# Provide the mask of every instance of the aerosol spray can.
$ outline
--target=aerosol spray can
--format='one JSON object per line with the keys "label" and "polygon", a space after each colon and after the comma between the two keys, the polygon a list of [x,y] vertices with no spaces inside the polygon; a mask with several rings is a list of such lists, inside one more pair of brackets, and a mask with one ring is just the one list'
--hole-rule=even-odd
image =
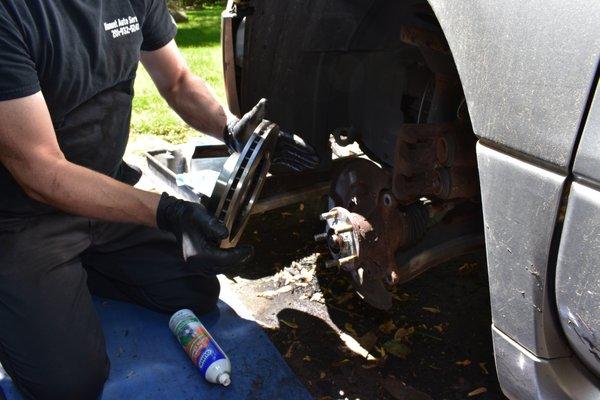
{"label": "aerosol spray can", "polygon": [[208,382],[220,384],[227,387],[231,382],[230,376],[231,372],[231,364],[229,359],[220,347],[192,311],[187,309],[183,309],[175,313],[171,318],[169,322],[169,327],[193,362],[200,370]]}

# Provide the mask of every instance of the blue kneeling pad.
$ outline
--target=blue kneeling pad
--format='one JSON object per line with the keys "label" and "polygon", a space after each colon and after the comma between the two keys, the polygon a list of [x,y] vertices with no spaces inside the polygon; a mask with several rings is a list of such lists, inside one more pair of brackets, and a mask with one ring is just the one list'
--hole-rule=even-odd
{"label": "blue kneeling pad", "polygon": [[[161,314],[130,304],[109,300],[96,299],[95,304],[101,319],[107,342],[107,348],[111,363],[110,377],[105,386],[102,400],[125,399],[129,400],[174,399],[206,400],[269,399],[303,400],[312,398],[290,369],[266,335],[256,323],[239,317],[228,305],[220,300],[217,310],[200,318],[211,334],[231,359],[232,367],[232,384],[228,387],[223,387],[206,382],[200,372],[192,363],[168,327],[169,316]],[[23,399],[5,372],[0,367],[0,400],[3,392],[7,400],[19,400]]]}

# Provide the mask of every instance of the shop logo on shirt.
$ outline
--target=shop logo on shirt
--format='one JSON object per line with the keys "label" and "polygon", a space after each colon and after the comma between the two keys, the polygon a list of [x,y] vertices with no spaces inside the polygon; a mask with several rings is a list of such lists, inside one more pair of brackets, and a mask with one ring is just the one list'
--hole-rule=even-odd
{"label": "shop logo on shirt", "polygon": [[140,30],[138,19],[136,16],[127,16],[129,17],[119,18],[109,22],[104,22],[104,27],[105,31],[110,31],[112,35],[113,39],[131,34]]}

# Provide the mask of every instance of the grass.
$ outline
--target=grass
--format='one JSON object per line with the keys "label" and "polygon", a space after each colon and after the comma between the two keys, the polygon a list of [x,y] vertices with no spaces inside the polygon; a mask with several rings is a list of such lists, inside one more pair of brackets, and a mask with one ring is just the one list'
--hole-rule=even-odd
{"label": "grass", "polygon": [[[204,79],[213,87],[218,98],[225,104],[225,98],[222,68],[220,40],[220,16],[223,6],[207,6],[201,10],[195,11],[188,11],[189,22],[178,24],[178,30],[176,41],[183,55],[193,72]],[[156,135],[171,143],[181,143],[199,133],[183,122],[175,112],[171,110],[158,92],[147,72],[140,63],[135,84],[135,93],[131,126],[132,139],[137,135]]]}

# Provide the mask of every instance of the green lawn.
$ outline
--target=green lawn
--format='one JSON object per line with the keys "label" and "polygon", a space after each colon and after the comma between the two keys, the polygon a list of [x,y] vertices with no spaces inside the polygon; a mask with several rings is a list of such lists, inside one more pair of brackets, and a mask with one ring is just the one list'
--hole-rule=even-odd
{"label": "green lawn", "polygon": [[[207,81],[214,89],[218,97],[225,103],[220,42],[220,16],[223,6],[208,6],[198,11],[187,11],[190,22],[178,24],[178,32],[176,40],[181,51],[193,72]],[[140,64],[135,85],[135,97],[133,103],[133,111],[131,129],[132,139],[141,134],[150,134],[159,136],[172,143],[179,143],[183,142],[192,135],[199,134],[183,122],[168,106],[159,94],[145,69]]]}

